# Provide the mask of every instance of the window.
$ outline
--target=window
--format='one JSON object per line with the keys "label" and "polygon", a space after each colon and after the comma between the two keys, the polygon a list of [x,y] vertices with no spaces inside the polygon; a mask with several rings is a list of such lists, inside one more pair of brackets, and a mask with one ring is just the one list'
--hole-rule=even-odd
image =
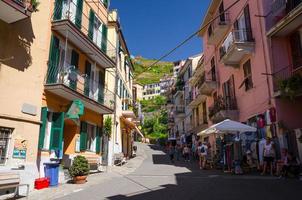
{"label": "window", "polygon": [[0,127],[0,164],[5,164],[7,157],[7,155],[9,143],[13,129],[2,127]]}
{"label": "window", "polygon": [[247,5],[244,9],[244,13],[236,20],[234,24],[235,34],[235,39],[238,41],[242,42],[247,41],[251,41],[253,40],[251,24],[250,17],[249,5]]}
{"label": "window", "polygon": [[87,150],[94,152],[96,151],[96,126],[95,126],[91,124],[87,123]]}
{"label": "window", "polygon": [[302,30],[299,31],[301,32],[297,31],[290,36],[290,40],[291,50],[292,57],[293,69],[296,69],[302,66]]}
{"label": "window", "polygon": [[212,81],[216,81],[216,69],[215,64],[215,60],[214,56],[211,60],[211,79]]}
{"label": "window", "polygon": [[249,59],[248,61],[243,64],[244,76],[244,82],[243,84],[245,85],[245,89],[246,91],[252,88],[253,88],[252,74],[251,71],[251,63]]}

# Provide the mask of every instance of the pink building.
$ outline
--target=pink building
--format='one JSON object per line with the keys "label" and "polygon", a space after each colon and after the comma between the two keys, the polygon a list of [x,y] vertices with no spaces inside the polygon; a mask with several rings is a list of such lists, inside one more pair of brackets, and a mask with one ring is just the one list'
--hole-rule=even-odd
{"label": "pink building", "polygon": [[302,20],[302,0],[254,0],[240,1],[234,4],[235,0],[212,0],[201,27],[205,27],[201,30],[200,35],[203,39],[206,77],[205,81],[208,85],[206,93],[207,97],[208,116],[211,123],[215,123],[227,118],[247,123],[258,128],[258,139],[266,136],[273,137],[278,146],[288,148],[301,156],[301,138],[300,128],[302,128],[302,102],[301,93],[302,79],[295,74],[301,74],[302,58],[302,30],[301,26]]}
{"label": "pink building", "polygon": [[260,7],[257,1],[240,1],[224,13],[222,12],[233,4],[234,0],[213,0],[208,10],[208,12],[203,22],[203,26],[210,24],[203,29],[200,34],[203,38],[204,44],[204,50],[206,77],[207,81],[216,81],[217,87],[212,89],[208,94],[209,117],[212,122],[220,121],[225,118],[229,118],[243,122],[254,121],[255,117],[264,113],[273,106],[271,99],[271,92],[269,86],[269,77],[262,74],[270,74],[270,64],[266,57],[267,53],[266,48],[265,30],[261,18],[255,16],[261,13]]}
{"label": "pink building", "polygon": [[302,0],[279,0],[269,1],[267,0],[263,2],[263,13],[269,13],[266,17],[266,25],[268,41],[270,52],[271,64],[272,72],[271,76],[273,80],[272,92],[275,102],[277,114],[277,120],[279,123],[279,135],[284,137],[284,146],[294,153],[299,154],[302,160],[302,134],[301,130],[302,126],[302,58]]}

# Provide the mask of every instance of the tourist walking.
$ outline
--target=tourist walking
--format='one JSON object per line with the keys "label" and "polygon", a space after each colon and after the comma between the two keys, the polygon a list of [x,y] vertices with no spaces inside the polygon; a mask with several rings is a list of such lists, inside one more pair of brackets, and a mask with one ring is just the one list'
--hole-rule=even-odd
{"label": "tourist walking", "polygon": [[170,161],[173,163],[174,161],[175,147],[171,144],[170,143],[169,152]]}
{"label": "tourist walking", "polygon": [[189,162],[190,160],[190,150],[188,146],[186,144],[183,149],[183,153],[185,161],[185,162]]}
{"label": "tourist walking", "polygon": [[261,175],[264,175],[266,172],[267,167],[269,166],[270,168],[270,174],[273,175],[273,165],[275,154],[274,144],[273,143],[270,138],[267,138],[266,140],[266,144],[265,144],[263,152],[264,158],[264,162],[263,171]]}
{"label": "tourist walking", "polygon": [[205,169],[206,164],[206,160],[208,148],[205,142],[203,143],[199,143],[198,149],[199,161],[199,165],[200,169]]}

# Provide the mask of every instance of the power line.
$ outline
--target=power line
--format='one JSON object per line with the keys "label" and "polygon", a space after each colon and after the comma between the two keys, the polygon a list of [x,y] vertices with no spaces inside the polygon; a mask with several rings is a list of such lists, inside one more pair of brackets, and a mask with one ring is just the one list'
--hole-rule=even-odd
{"label": "power line", "polygon": [[207,23],[203,26],[197,31],[190,35],[190,36],[180,43],[174,48],[162,56],[149,66],[146,68],[141,72],[136,75],[137,77],[148,70],[156,64],[162,60],[170,55],[179,48],[181,47],[189,41],[198,34],[198,33],[204,29],[214,21],[222,15],[224,14],[239,2],[241,0],[237,0],[222,12]]}

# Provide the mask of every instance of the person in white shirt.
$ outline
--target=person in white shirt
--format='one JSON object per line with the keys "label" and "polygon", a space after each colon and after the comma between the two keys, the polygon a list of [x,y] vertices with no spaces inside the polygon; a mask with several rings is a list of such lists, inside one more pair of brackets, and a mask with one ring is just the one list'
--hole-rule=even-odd
{"label": "person in white shirt", "polygon": [[267,166],[269,165],[270,167],[270,172],[272,176],[273,174],[273,163],[275,155],[275,152],[274,145],[270,138],[267,138],[266,141],[266,143],[263,150],[264,162],[263,170],[262,175],[264,175],[266,171]]}
{"label": "person in white shirt", "polygon": [[197,150],[198,150],[199,160],[199,165],[200,169],[204,169],[206,164],[206,159],[208,148],[205,142],[203,144],[199,143]]}

